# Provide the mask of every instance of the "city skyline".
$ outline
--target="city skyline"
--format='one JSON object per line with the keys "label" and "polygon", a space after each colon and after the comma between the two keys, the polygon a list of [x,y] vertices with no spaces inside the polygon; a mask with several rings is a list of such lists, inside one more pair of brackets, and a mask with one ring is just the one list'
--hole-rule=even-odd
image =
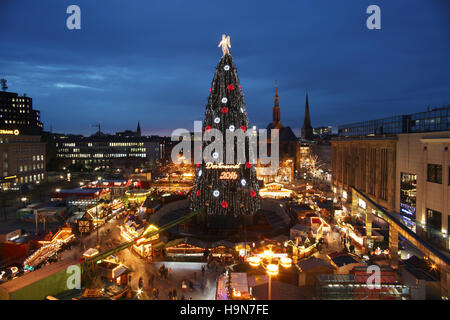
{"label": "city skyline", "polygon": [[[52,128],[54,132],[89,135],[97,130],[91,125],[100,122],[104,132],[112,133],[128,129],[134,130],[139,120],[145,135],[169,135],[172,130],[179,127],[191,129],[194,121],[202,119],[216,62],[220,54],[217,44],[222,33],[231,34],[231,52],[235,54],[251,124],[263,129],[270,122],[274,93],[274,81],[278,81],[282,123],[293,128],[295,134],[299,136],[304,113],[305,95],[308,90],[312,125],[316,127],[332,125],[336,129],[337,125],[377,118],[423,111],[429,106],[437,108],[450,103],[449,63],[447,59],[450,48],[447,38],[450,32],[449,4],[441,0],[425,3],[399,1],[392,3],[381,1],[382,15],[382,30],[369,30],[365,27],[367,0],[355,5],[327,2],[327,11],[317,4],[280,4],[274,12],[269,2],[260,2],[257,15],[253,13],[251,4],[239,5],[239,14],[227,20],[227,11],[213,11],[214,5],[204,2],[186,5],[176,2],[168,4],[128,5],[127,10],[121,10],[120,2],[112,1],[105,5],[77,1],[82,13],[81,30],[68,30],[65,23],[68,16],[65,12],[69,3],[53,3],[49,1],[37,5],[31,1],[3,1],[1,5],[0,33],[4,50],[0,62],[0,77],[8,79],[9,91],[32,96],[34,108],[40,110],[45,130]],[[238,2],[231,2],[230,7],[238,6]]]}

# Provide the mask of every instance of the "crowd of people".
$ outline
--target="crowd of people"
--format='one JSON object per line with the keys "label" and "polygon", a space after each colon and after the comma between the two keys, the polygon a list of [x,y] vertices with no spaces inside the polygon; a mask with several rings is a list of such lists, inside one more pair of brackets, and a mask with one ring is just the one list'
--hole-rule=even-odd
{"label": "crowd of people", "polygon": [[[218,273],[225,271],[226,261],[223,259],[210,257],[206,264],[202,264],[199,270],[194,271],[190,276],[186,275],[181,278],[175,279],[172,274],[172,269],[163,264],[153,273],[150,274],[148,278],[148,290],[150,299],[157,300],[163,299],[176,300],[191,300],[193,295],[204,293],[209,288],[210,284],[208,280],[208,274],[214,275],[216,277]],[[167,291],[167,295],[163,293]]]}

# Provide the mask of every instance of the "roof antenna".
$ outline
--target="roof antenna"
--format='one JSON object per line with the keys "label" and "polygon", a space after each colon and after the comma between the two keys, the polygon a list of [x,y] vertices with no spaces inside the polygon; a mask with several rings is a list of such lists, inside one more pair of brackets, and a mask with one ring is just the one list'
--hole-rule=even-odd
{"label": "roof antenna", "polygon": [[0,79],[1,86],[3,91],[6,91],[8,88],[7,83],[6,85],[7,81],[6,79]]}

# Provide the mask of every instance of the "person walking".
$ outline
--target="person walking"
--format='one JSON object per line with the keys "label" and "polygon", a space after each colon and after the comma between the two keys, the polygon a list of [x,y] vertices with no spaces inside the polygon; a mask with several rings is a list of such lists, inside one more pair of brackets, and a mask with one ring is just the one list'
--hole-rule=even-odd
{"label": "person walking", "polygon": [[173,300],[177,300],[177,292],[175,288],[173,291]]}

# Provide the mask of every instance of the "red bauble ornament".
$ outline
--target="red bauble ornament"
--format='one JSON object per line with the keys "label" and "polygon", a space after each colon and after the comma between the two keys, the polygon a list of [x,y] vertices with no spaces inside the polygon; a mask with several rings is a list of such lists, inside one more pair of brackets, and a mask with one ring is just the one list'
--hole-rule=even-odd
{"label": "red bauble ornament", "polygon": [[197,168],[198,168],[202,165],[199,163],[196,164]]}
{"label": "red bauble ornament", "polygon": [[200,195],[200,190],[197,190],[196,194],[198,198]]}
{"label": "red bauble ornament", "polygon": [[230,90],[231,91],[235,89],[234,85],[233,84],[229,84],[227,87],[229,91]]}
{"label": "red bauble ornament", "polygon": [[247,166],[245,167],[249,169],[253,166],[252,165],[251,163],[247,161],[245,165]]}
{"label": "red bauble ornament", "polygon": [[250,193],[251,197],[255,197],[256,196],[256,192],[253,190],[251,190]]}
{"label": "red bauble ornament", "polygon": [[247,130],[246,126],[242,125],[244,126],[241,126],[241,130],[245,132]]}
{"label": "red bauble ornament", "polygon": [[206,126],[205,129],[207,131],[209,131],[211,128],[211,126]]}
{"label": "red bauble ornament", "polygon": [[228,108],[227,107],[223,107],[221,110],[221,111],[223,114],[228,113]]}
{"label": "red bauble ornament", "polygon": [[228,206],[228,202],[226,201],[222,201],[221,205],[223,208],[227,208]]}
{"label": "red bauble ornament", "polygon": [[210,92],[212,92],[212,88],[210,88]]}

